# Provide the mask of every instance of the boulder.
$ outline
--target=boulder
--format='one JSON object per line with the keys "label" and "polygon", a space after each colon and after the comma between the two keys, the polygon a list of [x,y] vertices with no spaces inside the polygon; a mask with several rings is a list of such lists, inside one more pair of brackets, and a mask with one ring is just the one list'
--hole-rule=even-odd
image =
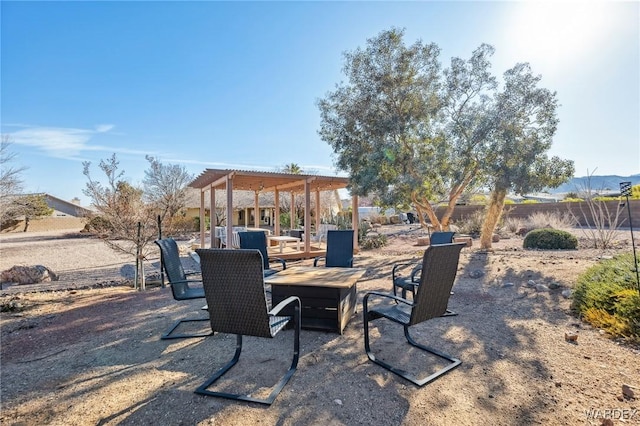
{"label": "boulder", "polygon": [[32,284],[36,283],[56,281],[59,279],[57,275],[47,267],[42,265],[22,266],[17,265],[0,273],[0,282],[10,282],[20,284]]}

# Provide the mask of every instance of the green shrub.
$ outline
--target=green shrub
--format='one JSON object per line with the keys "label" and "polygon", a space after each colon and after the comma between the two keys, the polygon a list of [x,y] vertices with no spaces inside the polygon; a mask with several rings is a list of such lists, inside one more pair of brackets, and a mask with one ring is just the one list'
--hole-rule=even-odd
{"label": "green shrub", "polygon": [[597,327],[605,330],[614,336],[623,337],[640,343],[640,295],[636,286],[636,279],[633,255],[629,253],[614,258],[602,261],[589,269],[579,276],[574,291],[572,307],[584,320]]}
{"label": "green shrub", "polygon": [[84,227],[84,232],[95,234],[102,234],[110,232],[113,228],[109,220],[102,216],[92,216],[89,220]]}
{"label": "green shrub", "polygon": [[533,199],[526,199],[522,201],[521,204],[536,204],[540,203],[540,201]]}
{"label": "green shrub", "polygon": [[472,194],[469,200],[469,204],[472,205],[486,205],[487,203],[487,196],[483,194]]}
{"label": "green shrub", "polygon": [[361,248],[365,250],[379,248],[385,246],[387,243],[387,236],[383,234],[376,234],[372,235],[368,235],[362,239]]}
{"label": "green shrub", "polygon": [[549,228],[542,229],[538,229],[528,232],[524,238],[523,247],[527,249],[576,249],[578,244],[577,238],[570,233],[565,231]]}

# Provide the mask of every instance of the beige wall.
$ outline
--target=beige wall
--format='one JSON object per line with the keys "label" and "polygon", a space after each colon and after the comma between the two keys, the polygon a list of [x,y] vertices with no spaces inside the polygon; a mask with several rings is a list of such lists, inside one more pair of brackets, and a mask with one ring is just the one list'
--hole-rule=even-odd
{"label": "beige wall", "polygon": [[[595,225],[586,202],[561,202],[557,203],[510,204],[504,207],[508,212],[507,217],[525,219],[532,214],[536,212],[548,212],[567,213],[571,211],[583,226]],[[453,221],[461,220],[463,217],[468,216],[479,209],[484,209],[484,206],[473,205],[475,206],[456,206],[452,218]],[[640,200],[630,200],[630,205],[632,222],[634,229],[640,229]],[[626,204],[619,217],[619,223],[624,227],[629,227],[628,212]],[[606,201],[605,204],[609,212],[614,214],[620,203],[617,201]],[[437,216],[440,218],[444,211],[444,207],[437,208]]]}
{"label": "beige wall", "polygon": [[[78,231],[84,228],[87,220],[86,218],[67,217],[48,217],[40,219],[31,219],[29,225],[27,232],[38,232],[58,230],[74,230]],[[24,221],[19,221],[15,226],[1,231],[3,233],[23,232],[24,226]]]}

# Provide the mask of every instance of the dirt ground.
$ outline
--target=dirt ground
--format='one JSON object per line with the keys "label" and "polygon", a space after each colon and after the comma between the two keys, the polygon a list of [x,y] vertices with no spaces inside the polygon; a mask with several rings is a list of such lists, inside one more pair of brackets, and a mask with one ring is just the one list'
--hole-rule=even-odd
{"label": "dirt ground", "polygon": [[[43,264],[61,276],[57,283],[2,287],[0,304],[12,310],[1,313],[1,425],[250,425],[354,425],[358,424],[409,425],[569,425],[602,424],[607,417],[615,424],[640,424],[640,350],[613,339],[573,317],[565,291],[572,288],[578,275],[601,258],[615,253],[585,249],[558,252],[522,250],[522,238],[502,239],[491,252],[479,251],[477,241],[462,252],[456,284],[448,307],[460,315],[435,319],[413,327],[412,335],[419,341],[462,359],[462,365],[421,389],[369,361],[364,353],[361,298],[368,290],[391,291],[391,265],[419,259],[424,248],[415,244],[422,231],[402,225],[385,227],[390,243],[387,247],[358,254],[353,265],[368,270],[358,285],[359,309],[342,334],[302,330],[299,368],[271,407],[200,396],[192,391],[232,356],[236,337],[222,334],[196,339],[160,340],[161,333],[177,319],[204,315],[202,300],[176,303],[167,288],[153,286],[142,292],[131,289],[132,260],[112,252],[101,241],[73,234],[49,233],[0,235],[0,271],[17,264]],[[243,356],[220,387],[231,392],[263,393],[288,369],[293,331],[285,330],[272,339],[245,338]],[[373,322],[372,347],[378,356],[422,375],[438,367],[436,360],[415,351],[405,342],[401,327],[384,320]],[[636,399],[622,397],[623,383],[636,388]],[[630,251],[628,231],[621,234],[621,250]],[[577,342],[565,341],[566,332],[577,332]],[[149,262],[150,273],[158,266],[157,258]],[[185,258],[187,269],[197,267]]]}

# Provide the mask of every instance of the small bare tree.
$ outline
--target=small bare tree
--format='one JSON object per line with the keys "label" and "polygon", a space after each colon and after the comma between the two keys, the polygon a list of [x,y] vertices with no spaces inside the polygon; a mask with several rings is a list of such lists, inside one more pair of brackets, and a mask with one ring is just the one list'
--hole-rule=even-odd
{"label": "small bare tree", "polygon": [[20,214],[17,210],[14,203],[15,199],[15,195],[19,194],[23,189],[22,184],[21,173],[27,168],[23,167],[12,167],[11,162],[15,160],[16,154],[10,151],[11,141],[9,134],[2,134],[0,142],[0,224],[13,219]]}
{"label": "small bare tree", "polygon": [[114,250],[130,254],[136,257],[136,269],[135,284],[136,288],[145,289],[144,259],[148,253],[148,244],[154,239],[157,234],[154,209],[144,202],[142,189],[133,186],[124,180],[124,171],[118,170],[119,163],[114,153],[109,160],[100,160],[99,168],[104,172],[106,179],[105,185],[90,176],[90,162],[83,162],[83,174],[87,177],[88,181],[83,192],[90,199],[102,218],[108,222],[108,227],[101,236],[107,245]]}
{"label": "small bare tree", "polygon": [[602,249],[604,250],[611,247],[615,241],[616,232],[626,219],[622,216],[623,208],[620,203],[616,204],[616,208],[612,209],[604,200],[598,199],[591,186],[591,178],[595,170],[590,175],[587,171],[587,178],[585,186],[580,190],[584,195],[585,202],[579,204],[579,208],[584,219],[585,225],[582,225],[578,218],[571,212],[583,233],[593,248]]}
{"label": "small bare tree", "polygon": [[144,199],[151,209],[155,211],[157,216],[160,216],[163,232],[170,235],[178,231],[175,219],[184,208],[188,197],[187,186],[189,182],[193,180],[193,176],[182,166],[161,163],[158,159],[150,156],[146,156],[147,161],[149,161],[150,165],[149,169],[145,171],[145,177],[143,181],[144,189]]}

